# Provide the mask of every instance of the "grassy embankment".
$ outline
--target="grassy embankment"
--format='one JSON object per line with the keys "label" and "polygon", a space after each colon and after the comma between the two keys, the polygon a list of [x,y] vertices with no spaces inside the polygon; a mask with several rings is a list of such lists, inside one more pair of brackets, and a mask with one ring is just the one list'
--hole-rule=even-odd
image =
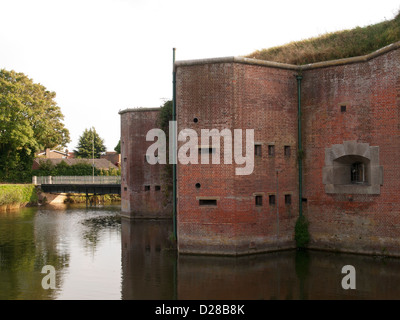
{"label": "grassy embankment", "polygon": [[4,210],[14,208],[16,208],[27,205],[36,205],[38,202],[38,198],[37,191],[34,185],[30,184],[4,184],[0,186],[0,210]]}
{"label": "grassy embankment", "polygon": [[330,33],[321,36],[300,41],[292,42],[285,45],[256,51],[246,56],[248,58],[300,65],[311,63],[319,62],[365,55],[371,53],[392,43],[400,41],[400,11],[394,19],[364,27],[358,27],[353,29]]}

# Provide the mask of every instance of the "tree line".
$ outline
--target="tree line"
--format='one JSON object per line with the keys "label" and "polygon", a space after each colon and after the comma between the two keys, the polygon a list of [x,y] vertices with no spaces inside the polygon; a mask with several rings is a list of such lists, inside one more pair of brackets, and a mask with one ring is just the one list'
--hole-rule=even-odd
{"label": "tree line", "polygon": [[[23,73],[1,69],[0,74],[0,182],[31,182],[33,161],[37,152],[48,148],[58,150],[63,150],[71,140],[69,131],[63,123],[64,116],[55,100],[56,93],[49,90],[44,86],[35,82]],[[99,158],[102,153],[106,151],[104,143],[94,128],[86,129],[79,140],[78,147],[74,150],[76,158]],[[66,170],[65,165],[61,167],[53,170]],[[73,167],[72,171],[79,170]],[[90,166],[91,174],[93,168]]]}

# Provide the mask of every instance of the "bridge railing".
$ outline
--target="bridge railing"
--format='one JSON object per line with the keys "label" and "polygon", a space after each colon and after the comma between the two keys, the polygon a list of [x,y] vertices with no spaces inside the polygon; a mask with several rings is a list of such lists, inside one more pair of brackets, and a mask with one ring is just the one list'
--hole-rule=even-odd
{"label": "bridge railing", "polygon": [[36,185],[49,184],[121,184],[121,176],[32,176],[32,184]]}

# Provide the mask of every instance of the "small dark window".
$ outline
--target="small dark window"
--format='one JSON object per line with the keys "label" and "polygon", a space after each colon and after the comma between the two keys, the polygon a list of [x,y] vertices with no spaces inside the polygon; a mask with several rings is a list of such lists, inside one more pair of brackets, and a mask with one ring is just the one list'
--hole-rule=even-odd
{"label": "small dark window", "polygon": [[195,117],[193,120],[194,123],[197,123],[198,122],[198,118]]}
{"label": "small dark window", "polygon": [[200,183],[196,183],[195,186],[198,190],[201,186],[201,184]]}
{"label": "small dark window", "polygon": [[273,145],[269,145],[268,148],[268,155],[270,156],[274,156],[275,154],[275,146]]}
{"label": "small dark window", "polygon": [[291,149],[290,146],[284,146],[284,155],[288,157],[290,157],[291,153]]}
{"label": "small dark window", "polygon": [[289,194],[285,195],[285,204],[289,205],[290,203],[291,205],[291,196],[292,195]]}
{"label": "small dark window", "polygon": [[215,152],[215,148],[210,147],[208,148],[199,148],[198,150],[199,154],[213,154]]}
{"label": "small dark window", "polygon": [[127,187],[124,187],[124,191],[127,191]]}
{"label": "small dark window", "polygon": [[127,160],[126,156],[124,159],[124,162],[128,161]]}
{"label": "small dark window", "polygon": [[150,191],[150,186],[149,185],[145,185],[144,190],[146,191]]}
{"label": "small dark window", "polygon": [[342,113],[343,112],[346,112],[346,105],[341,105],[340,109]]}
{"label": "small dark window", "polygon": [[307,198],[302,198],[302,202],[307,203]]}
{"label": "small dark window", "polygon": [[262,197],[261,195],[257,195],[256,197],[255,195],[255,205],[258,206],[262,206]]}
{"label": "small dark window", "polygon": [[351,165],[351,183],[360,184],[364,183],[365,181],[365,167],[363,163],[359,162],[356,162]]}
{"label": "small dark window", "polygon": [[275,195],[269,195],[269,204],[271,205],[275,205],[275,201],[276,199]]}
{"label": "small dark window", "polygon": [[255,152],[255,156],[260,156],[262,155],[262,151],[261,146],[260,144],[256,144],[254,150]]}
{"label": "small dark window", "polygon": [[213,199],[203,199],[199,200],[199,205],[202,206],[216,206],[217,204],[217,200]]}
{"label": "small dark window", "polygon": [[160,191],[161,189],[161,187],[159,186],[155,186],[155,191]]}

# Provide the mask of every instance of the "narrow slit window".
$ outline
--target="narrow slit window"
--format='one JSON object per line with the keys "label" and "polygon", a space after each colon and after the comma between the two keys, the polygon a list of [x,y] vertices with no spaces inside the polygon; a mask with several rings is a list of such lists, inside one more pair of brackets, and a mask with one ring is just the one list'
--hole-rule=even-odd
{"label": "narrow slit window", "polygon": [[285,203],[286,205],[290,205],[291,203],[291,196],[292,195],[289,194],[285,195]]}
{"label": "narrow slit window", "polygon": [[150,191],[150,185],[145,185],[144,188],[145,191]]}
{"label": "narrow slit window", "polygon": [[290,146],[284,146],[284,154],[286,157],[290,157],[291,153],[291,149]]}
{"label": "narrow slit window", "polygon": [[199,205],[202,206],[216,206],[217,204],[217,200],[215,199],[200,199],[199,201]]}
{"label": "narrow slit window", "polygon": [[268,148],[268,155],[270,156],[274,156],[275,154],[275,146],[273,145],[269,145]]}
{"label": "narrow slit window", "polygon": [[262,155],[262,149],[261,144],[255,144],[255,146],[254,150],[255,156],[257,156],[261,157]]}
{"label": "narrow slit window", "polygon": [[261,195],[257,195],[256,197],[255,195],[255,205],[258,206],[262,206],[262,197]]}
{"label": "narrow slit window", "polygon": [[271,205],[275,205],[276,199],[275,195],[269,195],[269,204]]}
{"label": "narrow slit window", "polygon": [[341,105],[340,109],[342,113],[343,112],[346,112],[346,105]]}

